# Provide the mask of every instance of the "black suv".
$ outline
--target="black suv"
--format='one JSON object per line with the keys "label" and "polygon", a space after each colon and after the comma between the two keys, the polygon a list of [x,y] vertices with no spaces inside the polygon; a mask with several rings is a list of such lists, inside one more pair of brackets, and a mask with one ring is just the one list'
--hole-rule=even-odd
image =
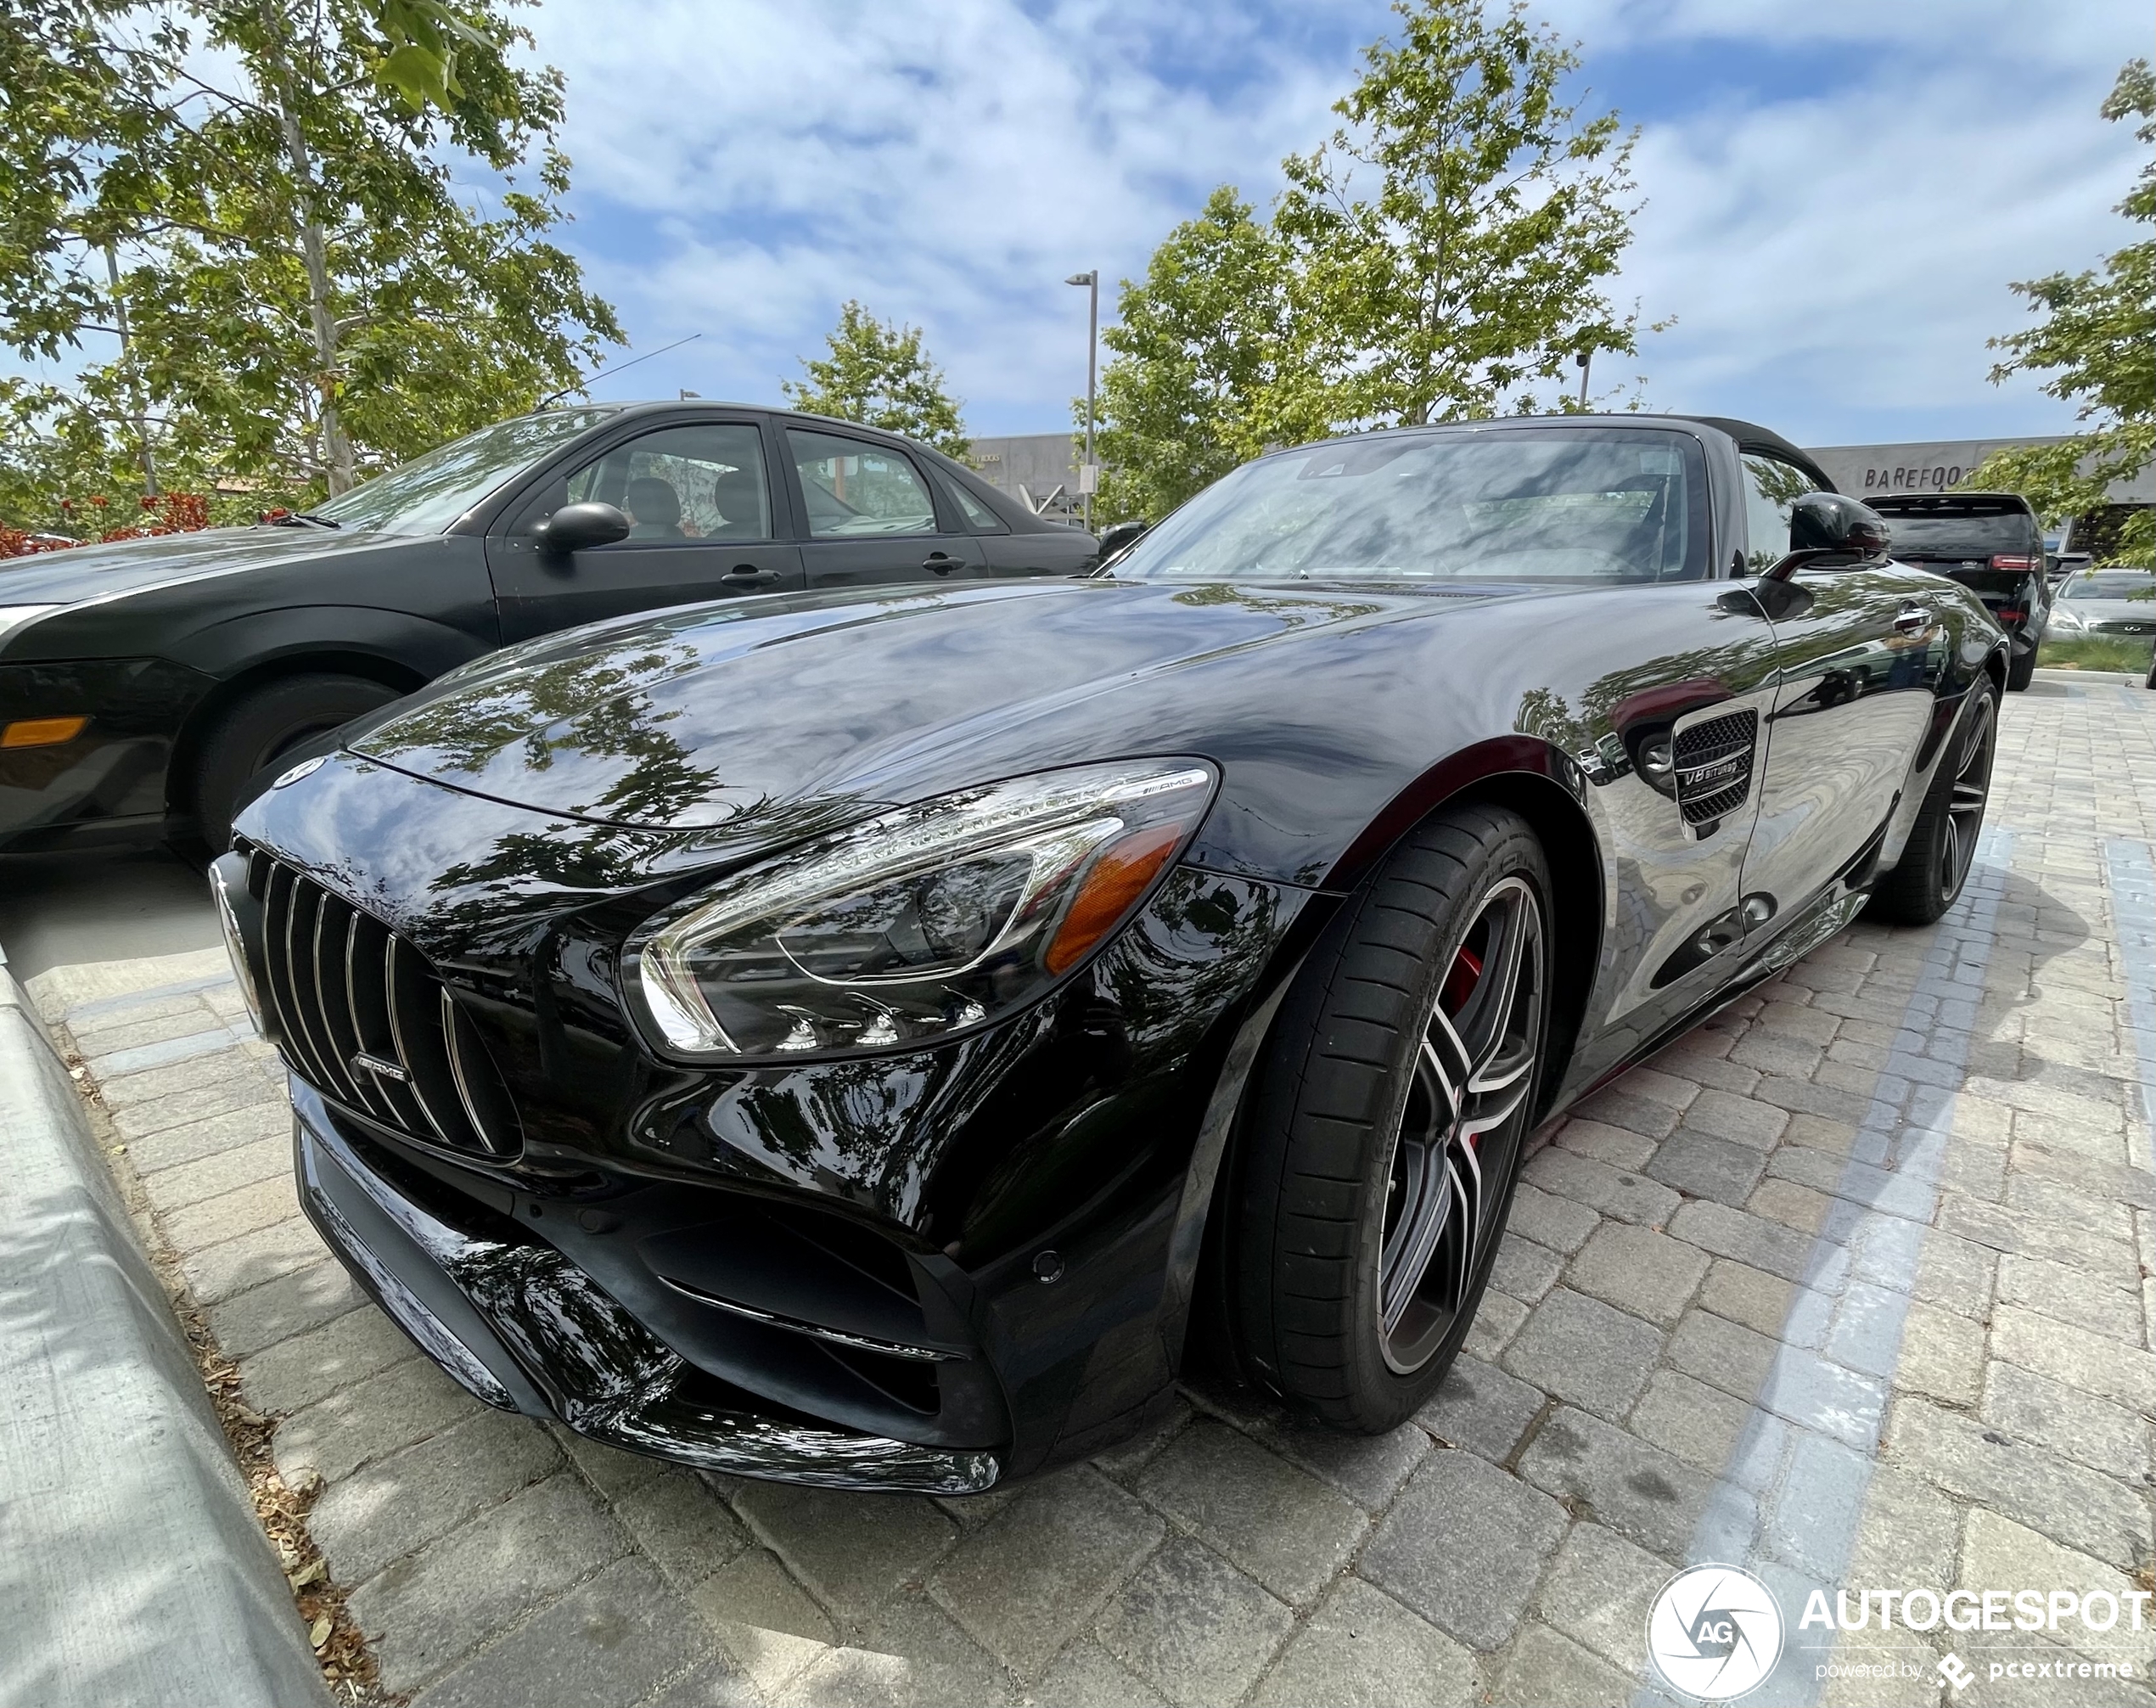
{"label": "black suv", "polygon": [[317,736],[497,647],[602,618],[732,596],[1081,572],[1098,558],[1092,535],[1036,517],[955,461],[897,436],[824,417],[689,401],[546,409],[486,428],[304,514],[271,522],[59,552],[0,567],[0,853],[144,842],[192,833],[220,849],[252,780]]}
{"label": "black suv", "polygon": [[2007,688],[2017,690],[2028,688],[2052,604],[2041,530],[2030,503],[2017,493],[1957,492],[1868,496],[1869,505],[1888,520],[1895,559],[1949,576],[1974,590],[2007,631],[2011,646]]}

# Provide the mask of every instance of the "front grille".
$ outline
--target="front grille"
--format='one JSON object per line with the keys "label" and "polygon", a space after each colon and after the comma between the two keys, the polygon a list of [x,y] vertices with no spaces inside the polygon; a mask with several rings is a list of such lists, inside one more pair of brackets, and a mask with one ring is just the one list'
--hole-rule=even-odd
{"label": "front grille", "polygon": [[520,1132],[502,1078],[468,1016],[418,952],[380,924],[294,868],[257,849],[249,853],[248,889],[261,907],[263,995],[288,1065],[322,1093],[413,1140],[468,1155],[496,1160],[515,1155],[521,1149]]}
{"label": "front grille", "polygon": [[1749,794],[1758,723],[1757,711],[1749,709],[1702,721],[1676,731],[1673,744],[1676,792],[1685,822],[1696,827],[1717,822],[1743,804]]}

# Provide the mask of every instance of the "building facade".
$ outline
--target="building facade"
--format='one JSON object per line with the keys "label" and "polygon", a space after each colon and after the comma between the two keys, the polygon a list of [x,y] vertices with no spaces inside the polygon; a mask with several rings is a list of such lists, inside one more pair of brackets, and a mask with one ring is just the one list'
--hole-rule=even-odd
{"label": "building facade", "polygon": [[1065,432],[977,438],[973,441],[969,459],[981,475],[1000,490],[1024,502],[1035,514],[1063,518],[1075,517],[1081,507],[1079,491],[1080,438],[1074,433]]}
{"label": "building facade", "polygon": [[[1839,491],[1861,498],[1878,493],[1941,492],[1957,486],[1995,451],[2060,443],[2063,435],[1813,447],[1810,452]],[[2114,502],[2156,502],[2156,468],[2151,468],[2132,480],[2115,482],[2108,495]]]}
{"label": "building facade", "polygon": [[[2060,442],[2060,435],[1814,447],[1810,451],[1839,491],[1860,497],[1880,493],[1946,491],[1960,484],[1990,453],[2003,449]],[[1074,433],[1062,432],[974,439],[970,459],[985,478],[1040,514],[1065,517],[1078,512],[1079,439]],[[2115,483],[2108,495],[2115,502],[2156,502],[2156,466],[2131,480]]]}

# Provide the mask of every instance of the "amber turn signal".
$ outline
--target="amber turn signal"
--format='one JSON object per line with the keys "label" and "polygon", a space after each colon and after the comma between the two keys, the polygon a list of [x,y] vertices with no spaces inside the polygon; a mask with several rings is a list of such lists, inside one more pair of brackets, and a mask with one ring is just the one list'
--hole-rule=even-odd
{"label": "amber turn signal", "polygon": [[14,721],[0,729],[0,750],[39,747],[64,744],[77,737],[90,722],[87,716],[78,716]]}
{"label": "amber turn signal", "polygon": [[1044,963],[1050,973],[1059,974],[1071,966],[1114,930],[1174,851],[1182,835],[1182,825],[1166,825],[1140,832],[1112,845],[1098,858],[1070,906],[1047,951]]}

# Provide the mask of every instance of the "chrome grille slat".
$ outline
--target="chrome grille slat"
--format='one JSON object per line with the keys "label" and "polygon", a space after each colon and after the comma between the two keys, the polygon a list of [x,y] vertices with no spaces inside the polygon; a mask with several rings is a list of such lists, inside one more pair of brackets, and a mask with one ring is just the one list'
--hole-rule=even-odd
{"label": "chrome grille slat", "polygon": [[[362,917],[356,909],[346,908],[347,919],[340,961],[343,995],[343,1018],[349,1030],[351,1053],[348,1062],[362,1053],[370,1053],[361,1027],[359,1006],[355,987],[354,971],[359,954],[358,942]],[[353,1066],[351,1076],[368,1113],[395,1121],[398,1117],[387,1093],[373,1075]]]}
{"label": "chrome grille slat", "polygon": [[413,1097],[431,1132],[443,1145],[460,1148],[419,1086],[419,1076],[415,1070],[415,1048],[420,1039],[415,1030],[408,1033],[404,1018],[407,996],[399,976],[404,955],[408,953],[395,934],[387,935],[383,969],[390,1032],[396,1059],[405,1070]]}
{"label": "chrome grille slat", "polygon": [[248,885],[261,899],[267,992],[288,1067],[326,1097],[424,1143],[469,1156],[510,1157],[522,1149],[517,1121],[505,1087],[472,1021],[418,952],[377,920],[300,872],[259,850],[250,850]]}
{"label": "chrome grille slat", "polygon": [[476,1054],[484,1049],[475,1038],[468,1036],[472,1025],[445,986],[440,991],[442,1028],[452,1081],[463,1113],[481,1144],[491,1152],[498,1146],[495,1135],[503,1130],[506,1110],[491,1106],[499,1101],[491,1080],[477,1072]]}
{"label": "chrome grille slat", "polygon": [[280,1027],[300,1072],[326,1090],[335,1085],[317,1050],[310,1025],[299,974],[300,913],[310,891],[294,874],[281,868],[272,874],[267,919],[270,938],[266,956],[279,1009]]}
{"label": "chrome grille slat", "polygon": [[341,967],[333,964],[346,939],[347,930],[338,913],[349,911],[333,897],[323,895],[317,903],[313,931],[311,980],[316,1011],[319,1018],[325,1065],[346,1101],[362,1108],[367,1106],[356,1075],[349,1064],[357,1043],[350,1037],[349,1019],[340,1013],[345,986]]}

